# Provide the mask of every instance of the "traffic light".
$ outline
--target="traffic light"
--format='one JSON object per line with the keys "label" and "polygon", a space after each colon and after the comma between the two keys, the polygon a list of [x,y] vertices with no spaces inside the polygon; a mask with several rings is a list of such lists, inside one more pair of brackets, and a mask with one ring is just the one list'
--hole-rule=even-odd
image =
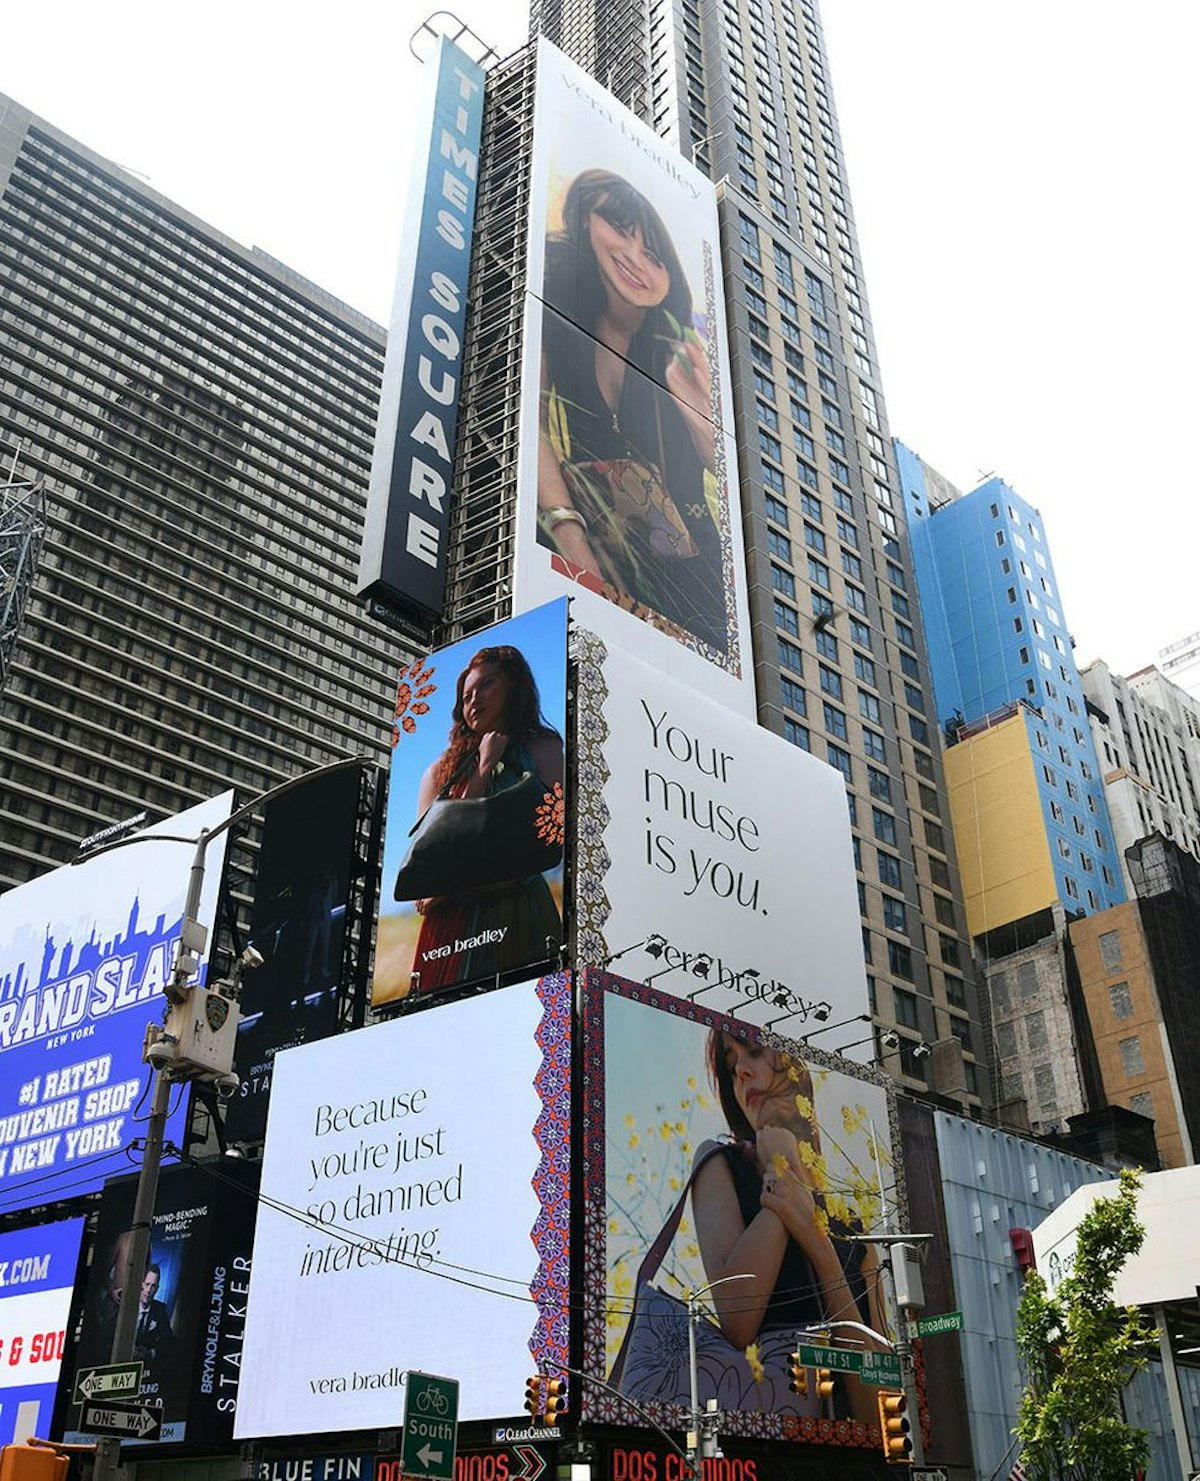
{"label": "traffic light", "polygon": [[543,1421],[548,1427],[557,1424],[565,1412],[566,1401],[565,1380],[550,1377],[543,1382]]}
{"label": "traffic light", "polygon": [[541,1423],[545,1405],[544,1392],[545,1380],[541,1374],[535,1374],[527,1380],[525,1395],[525,1407],[535,1423]]}
{"label": "traffic light", "polygon": [[888,1463],[911,1465],[912,1443],[910,1437],[911,1426],[906,1414],[907,1400],[903,1393],[883,1391],[877,1395],[877,1402],[884,1455]]}
{"label": "traffic light", "polygon": [[808,1374],[807,1369],[801,1362],[799,1351],[793,1351],[790,1356],[789,1364],[790,1374],[790,1390],[804,1398],[808,1393]]}
{"label": "traffic light", "polygon": [[824,1400],[833,1398],[835,1390],[835,1381],[832,1371],[827,1368],[817,1368],[816,1373],[816,1392],[819,1399]]}

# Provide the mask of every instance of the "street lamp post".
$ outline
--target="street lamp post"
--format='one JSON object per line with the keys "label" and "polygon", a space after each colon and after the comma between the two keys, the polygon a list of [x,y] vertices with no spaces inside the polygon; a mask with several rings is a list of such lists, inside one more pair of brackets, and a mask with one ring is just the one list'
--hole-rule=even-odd
{"label": "street lamp post", "polygon": [[[169,1036],[151,1024],[147,1029],[143,1057],[155,1066],[153,1095],[144,1144],[110,1357],[114,1365],[132,1360],[141,1284],[149,1260],[151,1226],[157,1191],[172,1084],[189,1079],[208,1079],[224,1085],[236,1080],[230,1069],[206,1071],[190,1064],[180,1065],[170,1052]],[[207,846],[265,803],[314,778],[371,763],[368,757],[354,757],[309,770],[252,799],[211,830],[202,829],[197,839],[150,833],[119,839],[87,853],[85,859],[138,843],[166,841],[196,843],[171,978],[164,988],[165,997],[176,1006],[186,1003],[192,990],[189,985],[206,943],[206,930],[199,920]],[[97,1442],[93,1481],[112,1481],[119,1468],[120,1438],[104,1436]]]}
{"label": "street lamp post", "polygon": [[698,1365],[696,1331],[702,1316],[700,1299],[718,1286],[733,1281],[754,1278],[748,1272],[723,1277],[701,1288],[689,1288],[687,1292],[689,1353],[690,1400],[690,1428],[687,1440],[687,1447],[691,1460],[693,1481],[700,1481],[706,1443],[712,1439],[714,1431],[707,1426],[702,1434],[702,1418],[699,1405]]}

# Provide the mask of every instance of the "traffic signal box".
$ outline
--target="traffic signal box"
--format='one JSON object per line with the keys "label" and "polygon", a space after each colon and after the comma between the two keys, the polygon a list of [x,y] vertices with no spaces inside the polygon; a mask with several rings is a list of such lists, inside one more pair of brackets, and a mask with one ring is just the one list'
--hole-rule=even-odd
{"label": "traffic signal box", "polygon": [[884,1457],[889,1464],[912,1465],[911,1425],[906,1415],[907,1401],[904,1393],[881,1391],[877,1396],[877,1402]]}
{"label": "traffic signal box", "polygon": [[832,1398],[835,1392],[835,1381],[832,1371],[827,1368],[817,1368],[816,1373],[816,1393],[819,1399],[823,1401]]}
{"label": "traffic signal box", "polygon": [[790,1376],[790,1386],[791,1391],[803,1397],[808,1395],[808,1375],[807,1368],[800,1362],[800,1355],[798,1351],[793,1351],[790,1356],[789,1364]]}
{"label": "traffic signal box", "polygon": [[566,1397],[564,1380],[549,1377],[544,1383],[543,1388],[544,1396],[542,1422],[548,1426],[556,1425],[565,1414]]}
{"label": "traffic signal box", "polygon": [[527,1380],[525,1395],[525,1407],[535,1424],[553,1426],[560,1422],[565,1413],[566,1403],[566,1380],[535,1374]]}

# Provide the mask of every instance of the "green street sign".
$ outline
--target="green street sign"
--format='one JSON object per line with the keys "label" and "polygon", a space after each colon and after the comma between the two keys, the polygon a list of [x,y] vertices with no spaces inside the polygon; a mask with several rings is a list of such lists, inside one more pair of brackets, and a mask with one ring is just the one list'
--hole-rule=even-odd
{"label": "green street sign", "polygon": [[409,1370],[406,1376],[405,1397],[401,1451],[401,1468],[405,1477],[419,1478],[423,1481],[453,1481],[456,1446],[459,1384],[457,1380]]}
{"label": "green street sign", "polygon": [[917,1335],[923,1337],[948,1332],[955,1332],[963,1330],[963,1316],[961,1310],[923,1318],[917,1321]]}
{"label": "green street sign", "polygon": [[861,1379],[864,1384],[880,1387],[901,1387],[901,1370],[898,1358],[891,1354],[871,1351],[862,1353],[862,1368],[860,1374]]}
{"label": "green street sign", "polygon": [[126,1363],[91,1366],[77,1369],[72,1399],[77,1404],[92,1400],[107,1400],[136,1399],[141,1389],[144,1364],[140,1361],[131,1361]]}
{"label": "green street sign", "polygon": [[824,1368],[839,1372],[859,1372],[863,1364],[863,1354],[859,1352],[822,1346],[799,1345],[799,1361],[803,1367]]}

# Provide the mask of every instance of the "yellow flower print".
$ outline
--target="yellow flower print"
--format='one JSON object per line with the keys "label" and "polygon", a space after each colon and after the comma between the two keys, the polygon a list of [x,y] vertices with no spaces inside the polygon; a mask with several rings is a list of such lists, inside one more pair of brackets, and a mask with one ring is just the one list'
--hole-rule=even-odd
{"label": "yellow flower print", "polygon": [[751,1343],[743,1352],[755,1383],[760,1383],[764,1381],[766,1376],[764,1367],[760,1355],[757,1343]]}
{"label": "yellow flower print", "polygon": [[812,1103],[810,1099],[803,1095],[797,1094],[795,1097],[795,1103],[797,1111],[800,1117],[805,1120],[812,1121],[814,1117],[814,1111]]}
{"label": "yellow flower print", "polygon": [[781,1177],[787,1174],[789,1166],[788,1161],[785,1155],[781,1153],[776,1153],[772,1159],[772,1167],[775,1174]]}

